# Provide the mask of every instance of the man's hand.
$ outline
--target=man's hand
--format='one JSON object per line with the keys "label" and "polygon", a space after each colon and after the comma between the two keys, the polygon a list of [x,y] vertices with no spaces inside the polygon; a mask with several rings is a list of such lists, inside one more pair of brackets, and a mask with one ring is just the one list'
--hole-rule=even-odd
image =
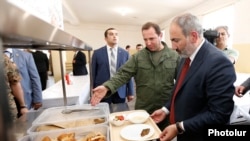
{"label": "man's hand", "polygon": [[132,95],[128,95],[127,98],[128,103],[129,102],[133,100],[134,98],[134,96]]}
{"label": "man's hand", "polygon": [[21,115],[22,115],[29,112],[30,111],[26,108],[21,108],[20,111]]}
{"label": "man's hand", "polygon": [[172,125],[167,126],[160,135],[160,141],[172,141],[172,139],[173,139],[177,136],[178,132],[178,130],[175,124],[170,124]]}
{"label": "man's hand", "polygon": [[167,114],[161,109],[159,109],[155,111],[150,115],[152,119],[153,119],[155,123],[159,123],[160,122],[164,119],[165,119]]}
{"label": "man's hand", "polygon": [[42,108],[42,103],[38,102],[39,103],[33,103],[32,106],[34,109],[34,110],[38,110],[41,106]]}
{"label": "man's hand", "polygon": [[90,102],[92,106],[94,106],[98,104],[99,104],[102,99],[106,94],[108,91],[108,89],[104,86],[99,86],[94,89],[93,90],[93,94],[91,98],[91,101]]}
{"label": "man's hand", "polygon": [[244,86],[237,86],[235,89],[235,95],[239,97],[242,97],[244,92],[245,88]]}

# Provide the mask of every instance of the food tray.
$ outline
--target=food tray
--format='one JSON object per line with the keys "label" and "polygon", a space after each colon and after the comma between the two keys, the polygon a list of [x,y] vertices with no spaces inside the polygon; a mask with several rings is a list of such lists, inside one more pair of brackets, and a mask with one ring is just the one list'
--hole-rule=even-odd
{"label": "food tray", "polygon": [[[121,126],[115,126],[109,122],[110,130],[110,140],[113,141],[126,141],[125,139],[121,137],[120,133],[123,128],[129,125],[130,125],[134,124],[129,121],[127,119],[124,124]],[[161,131],[155,123],[151,117],[149,117],[149,119],[143,124],[149,125],[153,127],[155,131],[153,135],[146,140],[151,140],[158,139],[161,132]],[[146,111],[144,110],[132,110],[130,111],[116,112],[109,115],[124,115],[126,120],[126,116],[130,113],[138,111]]]}
{"label": "food tray", "polygon": [[19,141],[42,141],[42,139],[46,136],[50,137],[52,140],[57,138],[59,135],[67,133],[65,134],[68,134],[74,132],[75,134],[76,141],[81,141],[82,138],[86,137],[89,133],[94,132],[94,133],[98,133],[98,132],[106,136],[106,141],[110,141],[109,130],[107,125],[95,125],[97,126],[89,127],[84,127],[68,129],[65,129],[53,131],[40,133],[29,135],[27,135],[18,140]]}
{"label": "food tray", "polygon": [[69,114],[62,114],[62,110],[67,109],[89,109],[94,107],[89,104],[77,105],[72,106],[58,107],[49,108],[43,111],[32,123],[32,125],[38,125],[55,123],[60,122],[70,121],[82,119],[85,119],[93,117],[108,117],[110,113],[108,103],[100,103],[93,108],[99,108],[99,110],[80,111],[71,113]]}
{"label": "food tray", "polygon": [[94,118],[96,117],[87,118],[76,120],[61,122],[57,122],[49,124],[32,125],[27,131],[27,134],[33,134],[43,132],[58,130],[73,128],[75,128],[87,126],[92,126],[104,124],[104,125],[108,125],[108,117],[99,117],[101,116]]}

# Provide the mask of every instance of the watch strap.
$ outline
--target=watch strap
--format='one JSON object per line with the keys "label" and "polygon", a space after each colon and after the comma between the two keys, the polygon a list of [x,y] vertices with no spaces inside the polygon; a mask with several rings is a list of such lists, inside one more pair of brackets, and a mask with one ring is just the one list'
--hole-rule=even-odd
{"label": "watch strap", "polygon": [[28,108],[27,107],[26,105],[22,105],[21,107],[20,105],[20,109],[24,108]]}
{"label": "watch strap", "polygon": [[181,127],[180,122],[176,122],[176,126],[178,131],[178,134],[183,134],[184,131]]}

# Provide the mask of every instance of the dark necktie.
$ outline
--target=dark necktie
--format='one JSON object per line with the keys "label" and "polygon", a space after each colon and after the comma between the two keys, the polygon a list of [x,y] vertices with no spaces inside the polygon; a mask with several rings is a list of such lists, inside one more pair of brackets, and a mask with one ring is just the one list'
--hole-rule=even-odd
{"label": "dark necktie", "polygon": [[185,62],[182,69],[178,80],[174,91],[171,103],[170,112],[170,123],[175,123],[175,111],[174,107],[175,103],[174,105],[176,95],[180,88],[184,79],[189,68],[190,60],[190,58],[186,58]]}
{"label": "dark necktie", "polygon": [[111,53],[110,64],[110,71],[111,77],[116,73],[116,69],[115,58],[114,49],[112,48],[110,48]]}

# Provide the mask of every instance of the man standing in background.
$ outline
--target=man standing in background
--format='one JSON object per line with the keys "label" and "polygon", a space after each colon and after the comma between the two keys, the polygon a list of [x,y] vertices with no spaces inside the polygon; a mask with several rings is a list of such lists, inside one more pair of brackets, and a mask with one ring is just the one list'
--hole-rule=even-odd
{"label": "man standing in background", "polygon": [[[28,109],[34,108],[35,110],[39,109],[42,105],[42,91],[40,82],[40,78],[34,61],[32,54],[18,49],[13,49],[9,48],[5,50],[8,50],[12,55],[10,59],[14,61],[17,66],[20,72],[22,78],[21,83],[24,93],[24,97],[26,105]],[[16,102],[17,104],[18,111],[20,114],[20,108],[21,108],[18,102]]]}
{"label": "man standing in background", "polygon": [[131,47],[132,46],[128,45],[124,48],[129,52]]}
{"label": "man standing in background", "polygon": [[143,45],[141,44],[137,44],[136,47],[137,52],[143,49]]}
{"label": "man standing in background", "polygon": [[24,101],[24,97],[23,92],[20,81],[21,81],[21,76],[17,67],[10,59],[8,55],[4,55],[4,68],[5,72],[4,72],[7,89],[8,97],[8,102],[11,114],[12,117],[14,121],[17,119],[17,109],[16,104],[14,100],[14,96],[19,103],[21,108],[20,113],[21,115],[27,113],[28,111],[28,110]]}
{"label": "man standing in background", "polygon": [[74,55],[72,63],[73,69],[73,74],[74,76],[83,75],[87,75],[88,73],[86,66],[86,57],[84,53],[79,50],[77,51],[75,51],[75,55]]}
{"label": "man standing in background", "polygon": [[36,66],[37,69],[40,77],[41,87],[42,85],[42,90],[45,90],[47,85],[48,74],[49,68],[49,60],[46,54],[41,51],[37,50],[38,51],[32,52],[32,53]]}
{"label": "man standing in background", "polygon": [[239,56],[239,52],[238,51],[234,49],[229,47],[228,38],[230,37],[229,30],[227,26],[219,26],[214,29],[218,32],[219,35],[220,36],[215,39],[216,47],[225,53],[225,54],[230,60],[233,64],[235,64]]}
{"label": "man standing in background", "polygon": [[[93,86],[94,88],[98,86],[103,84],[103,83],[111,78],[116,72],[129,58],[129,53],[125,50],[122,48],[118,46],[118,39],[119,41],[117,29],[113,28],[110,28],[106,30],[104,34],[105,40],[107,44],[99,49],[95,50],[92,57],[92,68]],[[129,79],[126,83],[117,89],[117,93],[116,91],[112,96],[105,98],[102,99],[101,102],[106,102],[110,104],[113,103],[122,103],[126,102],[126,97],[128,102],[134,99],[134,88],[132,79]]]}

